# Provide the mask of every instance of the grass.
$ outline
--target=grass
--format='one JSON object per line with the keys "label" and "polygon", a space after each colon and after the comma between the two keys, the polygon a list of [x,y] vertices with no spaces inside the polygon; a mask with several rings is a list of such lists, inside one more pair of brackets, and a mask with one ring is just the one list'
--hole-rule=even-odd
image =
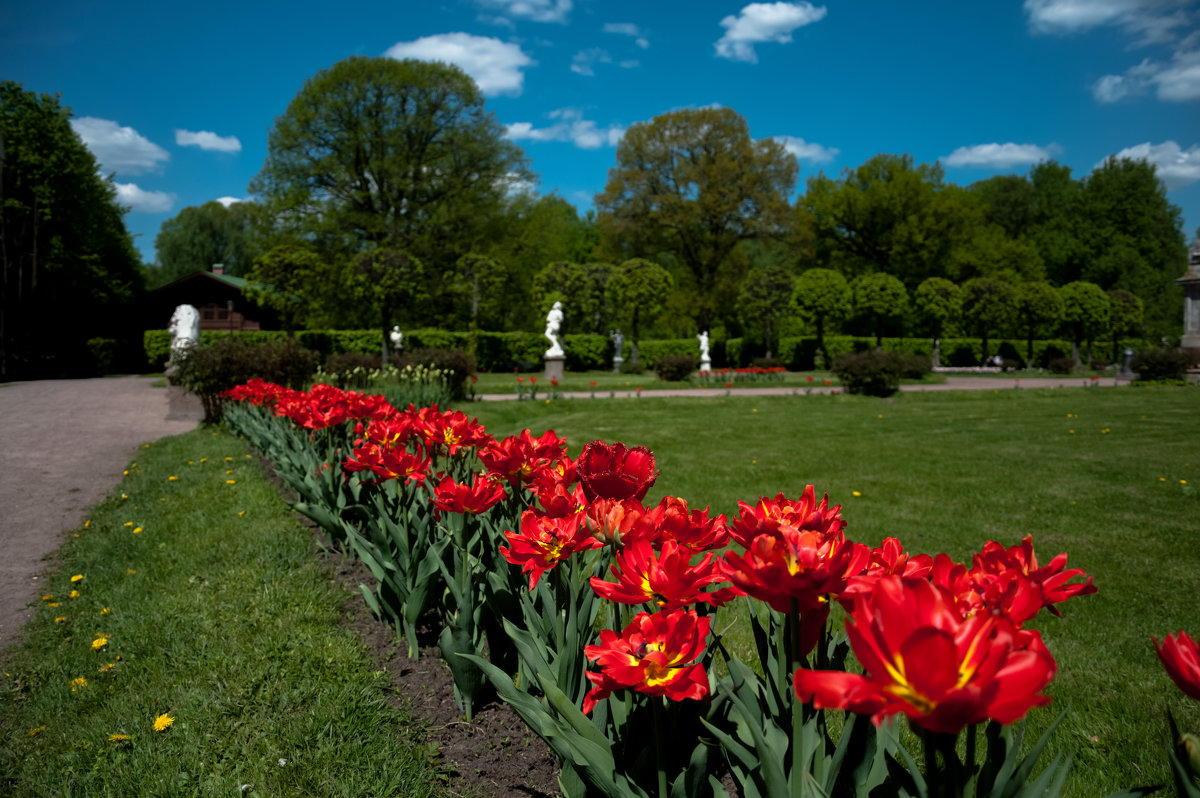
{"label": "grass", "polygon": [[737,502],[782,492],[793,498],[810,482],[843,506],[849,537],[875,546],[886,536],[897,536],[911,551],[947,553],[964,562],[989,538],[1012,545],[1031,532],[1042,562],[1066,550],[1070,565],[1094,575],[1099,593],[1067,602],[1062,619],[1043,613],[1037,623],[1060,669],[1050,689],[1055,704],[1030,715],[1030,732],[1044,728],[1064,706],[1071,709],[1054,737],[1050,752],[1076,755],[1066,795],[1091,798],[1136,785],[1168,783],[1166,711],[1171,711],[1185,730],[1200,731],[1200,705],[1188,699],[1167,679],[1149,639],[1184,629],[1197,634],[1200,549],[1196,536],[1200,506],[1200,450],[1195,437],[1196,389],[1088,389],[907,393],[886,401],[847,396],[670,399],[645,396],[634,400],[474,404],[468,409],[496,435],[552,428],[569,441],[575,454],[592,438],[650,446],[662,473],[647,502],[671,493],[715,512],[737,513]]}
{"label": "grass", "polygon": [[[711,388],[716,393],[724,391],[726,381],[734,382],[737,387],[764,386],[798,388],[822,386],[827,379],[835,386],[840,384],[835,376],[828,372],[787,372],[781,375],[761,378],[716,374],[704,380],[667,381],[660,379],[651,369],[639,374],[618,374],[608,371],[568,372],[560,382],[559,390],[565,392],[596,392],[597,396],[607,397],[609,392],[634,390],[639,387],[646,391],[701,387]],[[480,394],[516,393],[519,377],[524,390],[528,390],[531,378],[535,378],[539,397],[545,397],[550,387],[540,372],[518,374],[491,372],[477,373],[476,392]],[[930,381],[943,381],[932,377]]]}
{"label": "grass", "polygon": [[[0,781],[7,795],[436,795],[440,781],[428,751],[416,742],[411,717],[385,703],[383,674],[373,673],[358,638],[338,623],[347,594],[323,576],[309,532],[300,526],[240,442],[226,434],[199,430],[144,446],[113,495],[96,507],[63,548],[21,644],[7,653],[0,702]],[[152,724],[164,714],[175,722],[160,732]]]}

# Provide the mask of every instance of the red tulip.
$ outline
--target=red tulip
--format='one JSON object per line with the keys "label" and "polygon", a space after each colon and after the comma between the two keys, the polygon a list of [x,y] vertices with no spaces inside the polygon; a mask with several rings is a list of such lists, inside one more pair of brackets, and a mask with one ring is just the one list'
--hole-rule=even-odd
{"label": "red tulip", "polygon": [[584,698],[583,711],[589,714],[597,702],[606,698],[615,690],[630,688],[651,696],[663,695],[674,701],[689,698],[699,700],[708,695],[708,680],[702,665],[695,662],[703,655],[711,622],[709,618],[699,618],[694,611],[678,610],[672,613],[639,613],[619,636],[611,630],[601,631],[599,645],[587,645],[584,650],[588,660],[597,662],[602,669],[599,673],[588,671],[585,676],[596,685]]}
{"label": "red tulip", "polygon": [[586,444],[576,463],[578,477],[589,500],[600,498],[620,500],[629,499],[642,500],[657,478],[654,455],[647,447],[628,447],[619,442],[610,446],[600,441],[593,441]]}
{"label": "red tulip", "polygon": [[530,574],[530,590],[534,589],[542,574],[577,551],[598,547],[602,545],[592,538],[580,522],[581,514],[558,518],[549,518],[527,510],[522,514],[520,534],[506,529],[505,534],[510,544],[509,548],[501,546],[498,551],[510,563],[521,566],[523,572]]}
{"label": "red tulip", "polygon": [[694,552],[723,548],[728,544],[729,536],[724,515],[719,515],[712,519],[708,519],[708,509],[689,511],[687,503],[684,499],[668,496],[663,498],[658,506],[652,511],[657,519],[660,541],[675,540],[682,546]]}
{"label": "red tulip", "polygon": [[978,615],[962,620],[952,598],[926,580],[890,576],[880,579],[872,593],[859,596],[846,626],[851,647],[865,674],[799,669],[793,678],[797,697],[819,708],[836,708],[873,716],[876,725],[885,717],[903,713],[915,724],[931,732],[952,734],[990,718],[1004,724],[1015,722],[1035,706],[1047,704],[1050,698],[1040,693],[1053,678],[1057,666],[1036,631],[1019,630],[1003,616]]}
{"label": "red tulip", "polygon": [[458,484],[452,477],[447,476],[437,485],[431,500],[442,511],[464,514],[481,514],[507,497],[504,486],[485,475],[479,473],[471,485]]}
{"label": "red tulip", "polygon": [[1152,638],[1157,653],[1170,677],[1185,694],[1194,699],[1200,701],[1200,646],[1185,631],[1180,631],[1175,635],[1167,635],[1160,647],[1157,638]]}
{"label": "red tulip", "polygon": [[626,545],[616,557],[616,564],[609,568],[618,581],[614,583],[595,577],[589,581],[597,594],[611,601],[632,605],[652,603],[665,612],[678,609],[701,601],[719,605],[734,598],[734,592],[728,589],[714,593],[703,590],[710,584],[725,581],[725,576],[714,566],[712,554],[707,554],[695,565],[690,564],[692,553],[671,539],[663,543],[661,552],[657,556],[650,542],[644,539]]}

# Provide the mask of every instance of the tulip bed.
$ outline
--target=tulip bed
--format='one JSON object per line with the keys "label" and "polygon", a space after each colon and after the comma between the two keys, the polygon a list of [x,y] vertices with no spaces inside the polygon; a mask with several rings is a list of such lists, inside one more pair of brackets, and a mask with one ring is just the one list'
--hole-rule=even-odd
{"label": "tulip bed", "polygon": [[[466,714],[491,690],[509,703],[561,758],[564,795],[724,795],[729,783],[743,795],[1052,795],[1061,790],[1069,765],[1057,759],[1036,763],[1052,728],[1030,745],[1010,725],[1049,700],[1045,692],[1058,667],[1031,620],[1068,598],[1096,591],[1091,579],[1059,555],[1040,565],[1029,536],[1012,547],[988,541],[967,566],[946,555],[909,554],[894,537],[873,548],[846,538],[840,510],[808,487],[796,496],[763,497],[728,520],[671,495],[648,507],[643,501],[658,475],[652,451],[593,441],[574,459],[554,432],[494,438],[465,414],[429,408],[396,410],[381,399],[319,386],[306,394],[255,381],[234,390],[227,421],[275,461],[278,472],[302,497],[296,506],[369,566],[378,584],[362,587],[369,604],[405,635],[415,656],[418,624],[432,620]],[[731,649],[712,623],[715,608],[742,602],[754,642],[749,657]],[[829,620],[834,607],[846,615],[844,626]],[[911,735],[894,722],[905,715]]]}

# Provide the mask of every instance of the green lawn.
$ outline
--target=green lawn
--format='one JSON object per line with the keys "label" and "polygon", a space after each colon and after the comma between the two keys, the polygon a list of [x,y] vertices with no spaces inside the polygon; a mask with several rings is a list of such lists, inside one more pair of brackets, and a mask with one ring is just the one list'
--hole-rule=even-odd
{"label": "green lawn", "polygon": [[[640,387],[645,391],[699,387],[711,388],[715,394],[724,393],[726,380],[738,386],[779,386],[797,388],[823,385],[825,380],[829,380],[835,385],[839,384],[835,376],[828,372],[787,372],[779,376],[755,378],[751,376],[715,375],[704,380],[694,378],[689,381],[667,381],[659,379],[651,369],[641,374],[618,374],[608,371],[568,372],[560,382],[559,390],[565,392],[596,392],[596,396],[606,398],[611,391],[630,391]],[[477,374],[476,392],[480,394],[516,393],[518,385],[527,392],[531,385],[536,385],[539,398],[546,396],[550,388],[542,372],[516,374],[482,372]]]}
{"label": "green lawn", "polygon": [[[7,795],[429,796],[439,794],[440,779],[426,749],[416,742],[411,717],[385,703],[386,677],[372,672],[358,637],[339,623],[347,594],[323,575],[310,532],[300,526],[241,442],[224,433],[200,430],[146,446],[110,498],[100,504],[62,550],[22,645],[6,653],[0,703],[0,791]],[[175,722],[159,732],[152,725],[161,714]]]}
{"label": "green lawn", "polygon": [[1064,705],[1072,708],[1056,735],[1053,751],[1076,754],[1068,795],[1090,798],[1136,784],[1167,783],[1165,711],[1172,711],[1183,727],[1200,732],[1200,705],[1182,695],[1166,677],[1149,639],[1182,629],[1200,633],[1200,449],[1195,432],[1200,395],[1195,389],[1096,388],[903,394],[886,401],[848,396],[719,397],[694,399],[570,400],[550,403],[482,403],[465,408],[497,435],[551,428],[567,438],[574,454],[590,438],[650,446],[662,474],[647,501],[671,493],[717,512],[736,513],[737,502],[782,492],[794,498],[810,482],[843,506],[849,537],[872,544],[895,535],[912,551],[945,552],[965,562],[988,538],[1012,545],[1031,532],[1043,563],[1062,550],[1070,554],[1069,564],[1094,575],[1099,593],[1067,602],[1062,620],[1043,613],[1037,624],[1060,667],[1051,689],[1055,704],[1030,716],[1033,728],[1044,726]]}

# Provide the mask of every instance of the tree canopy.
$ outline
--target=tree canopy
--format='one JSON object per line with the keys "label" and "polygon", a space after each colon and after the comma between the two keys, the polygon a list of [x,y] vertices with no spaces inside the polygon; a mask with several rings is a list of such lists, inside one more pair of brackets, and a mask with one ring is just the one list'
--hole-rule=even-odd
{"label": "tree canopy", "polygon": [[245,277],[254,258],[249,240],[250,210],[246,203],[235,203],[228,207],[215,200],[202,205],[185,207],[176,216],[163,222],[155,241],[157,260],[156,268],[149,273],[155,288],[197,271],[207,271],[215,264],[224,264],[224,274]]}
{"label": "tree canopy", "polygon": [[607,285],[608,301],[616,318],[630,321],[631,337],[631,361],[635,366],[638,362],[638,342],[644,320],[651,318],[661,310],[666,295],[672,284],[671,276],[658,264],[642,258],[635,258],[624,261],[613,270]]}
{"label": "tree canopy", "polygon": [[[114,184],[99,175],[96,160],[70,126],[71,111],[54,96],[27,91],[13,81],[0,82],[0,264],[4,288],[0,295],[0,380],[85,374],[93,362],[86,347],[88,338],[135,334],[132,305],[143,289],[142,265],[125,226]],[[72,319],[85,319],[85,324],[67,323]]]}
{"label": "tree canopy", "polygon": [[798,169],[796,158],[774,139],[752,140],[746,120],[730,108],[701,108],[669,112],[629,127],[617,148],[615,168],[610,169],[605,190],[595,198],[606,253],[622,258],[671,253],[686,271],[697,292],[699,326],[706,329],[715,309],[713,294],[719,270],[739,242],[764,237],[784,237],[790,225],[789,196],[794,187]]}

